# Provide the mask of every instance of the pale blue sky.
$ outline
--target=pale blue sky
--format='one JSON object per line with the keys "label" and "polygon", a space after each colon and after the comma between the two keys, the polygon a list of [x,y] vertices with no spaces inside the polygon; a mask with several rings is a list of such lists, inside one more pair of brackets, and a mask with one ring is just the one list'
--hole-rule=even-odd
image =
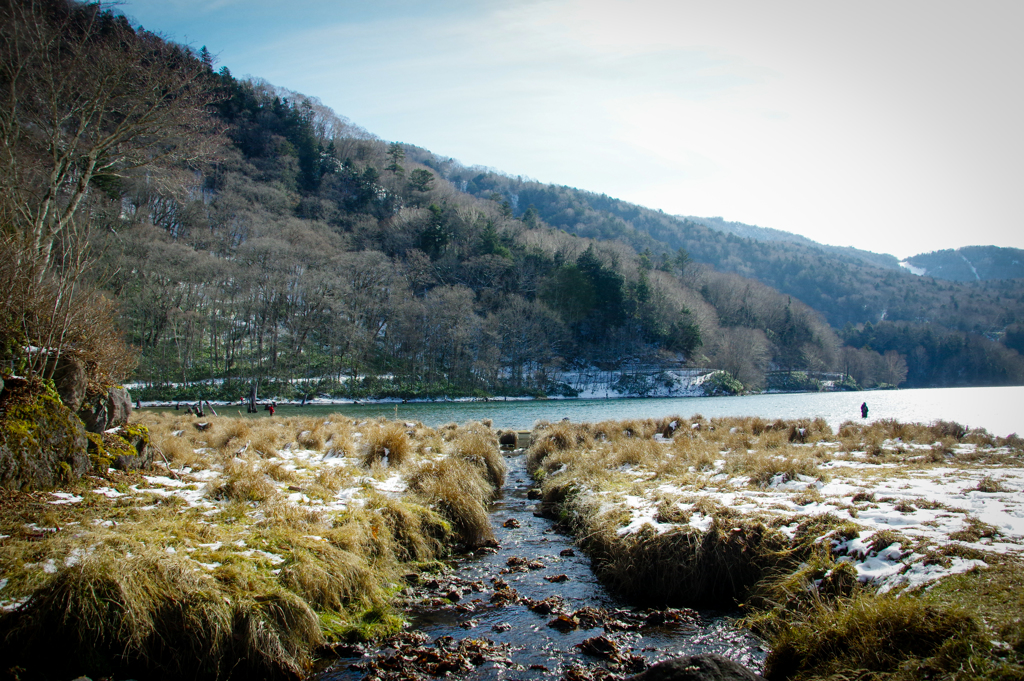
{"label": "pale blue sky", "polygon": [[920,252],[982,243],[1024,248],[1024,40],[1024,3],[1014,0],[975,2],[871,0],[855,3],[807,1],[529,0],[481,1],[126,0],[118,8],[144,27],[198,48],[204,44],[236,76],[251,75],[315,97],[384,140],[412,143],[461,162],[607,194],[675,214],[713,216],[800,233],[818,241],[908,256]]}

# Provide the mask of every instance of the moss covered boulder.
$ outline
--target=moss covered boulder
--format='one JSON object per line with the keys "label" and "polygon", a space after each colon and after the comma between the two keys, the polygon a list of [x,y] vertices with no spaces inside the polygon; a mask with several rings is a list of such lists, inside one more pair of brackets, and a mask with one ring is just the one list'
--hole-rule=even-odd
{"label": "moss covered boulder", "polygon": [[45,390],[39,390],[24,379],[7,377],[0,398],[0,485],[9,489],[48,489],[73,480],[89,470],[90,464],[86,449],[87,444],[83,425],[73,412],[65,406],[57,395]]}
{"label": "moss covered boulder", "polygon": [[112,467],[119,470],[143,470],[151,467],[156,451],[155,446],[151,443],[149,431],[146,427],[135,424],[126,425],[100,433],[87,432],[89,456],[93,469],[102,474]]}

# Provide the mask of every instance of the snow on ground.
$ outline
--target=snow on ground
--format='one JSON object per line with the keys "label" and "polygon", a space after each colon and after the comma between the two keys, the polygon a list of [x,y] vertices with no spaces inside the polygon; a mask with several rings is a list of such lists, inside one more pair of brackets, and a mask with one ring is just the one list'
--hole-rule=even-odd
{"label": "snow on ground", "polygon": [[[1024,464],[1005,449],[988,448],[989,462],[1003,457],[1008,463],[981,463],[917,464],[873,463],[856,459],[863,453],[851,453],[852,459],[836,459],[820,464],[821,477],[777,474],[763,487],[750,485],[747,476],[723,474],[725,460],[716,461],[716,471],[709,472],[703,485],[665,483],[651,471],[629,465],[617,471],[628,480],[628,494],[612,488],[589,492],[600,500],[598,514],[629,512],[616,531],[622,537],[644,530],[660,534],[689,527],[705,533],[711,526],[713,517],[696,510],[697,500],[710,501],[731,511],[776,518],[780,530],[792,539],[798,525],[809,517],[828,514],[859,527],[858,536],[848,540],[823,535],[820,541],[830,541],[835,559],[852,563],[862,581],[873,583],[880,592],[917,587],[951,574],[986,566],[984,559],[956,557],[950,549],[957,546],[979,554],[1024,554]],[[673,507],[690,518],[684,522],[660,522],[659,506],[674,499]],[[931,450],[931,446],[907,446],[907,450]],[[959,452],[973,452],[971,445],[958,447]],[[817,443],[817,447],[829,447],[833,443]]]}
{"label": "snow on ground", "polygon": [[[168,533],[161,540],[167,553],[186,553],[203,569],[211,572],[226,562],[231,554],[274,567],[286,560],[270,547],[249,547],[250,524],[262,521],[276,507],[284,506],[323,516],[364,507],[370,494],[398,498],[409,488],[405,477],[393,468],[376,465],[368,470],[356,458],[340,455],[328,446],[324,452],[299,448],[293,443],[280,449],[276,455],[264,458],[251,452],[224,459],[201,447],[194,450],[201,458],[195,468],[156,462],[152,471],[132,476],[116,484],[97,478],[85,478],[99,484],[86,490],[76,489],[76,493],[58,491],[46,493],[47,503],[70,511],[81,509],[82,522],[62,523],[62,527],[23,526],[33,535],[43,537],[57,532],[72,533],[78,542],[99,542],[103,532],[134,532],[135,523],[145,523],[146,513],[163,510],[208,526],[232,540],[197,544]],[[247,523],[222,519],[231,514],[233,502],[218,491],[235,477],[249,475],[272,487],[267,503],[244,502]],[[48,576],[80,562],[86,550],[74,548],[64,555],[21,565],[22,572],[40,571]],[[26,599],[5,592],[10,574],[0,579],[0,612],[17,608]],[[319,476],[329,473],[332,481],[325,483]],[[427,448],[426,458],[441,457]],[[352,432],[358,443],[361,432]],[[325,541],[321,536],[307,539]]]}

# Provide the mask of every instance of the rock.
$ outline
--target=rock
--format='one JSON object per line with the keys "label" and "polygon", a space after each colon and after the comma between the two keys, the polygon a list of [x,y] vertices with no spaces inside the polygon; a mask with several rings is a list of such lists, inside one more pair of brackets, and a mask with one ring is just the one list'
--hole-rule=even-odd
{"label": "rock", "polygon": [[57,397],[46,393],[33,393],[33,389],[25,379],[7,378],[3,395],[5,413],[0,426],[0,485],[13,490],[51,489],[58,485],[71,482],[89,470],[90,463],[87,453],[87,442],[84,428],[73,412]]}
{"label": "rock", "polygon": [[717,654],[703,654],[667,660],[654,665],[642,673],[628,678],[627,681],[765,681],[764,677],[754,673],[733,660]]}
{"label": "rock", "polygon": [[57,392],[64,403],[72,412],[77,412],[85,399],[88,385],[88,381],[85,369],[82,363],[73,357],[62,355],[53,370],[52,376]]}
{"label": "rock", "polygon": [[113,459],[112,466],[119,470],[146,470],[152,467],[155,454],[155,445],[151,444],[148,430],[145,426],[131,425],[126,425],[118,428],[114,435],[118,436],[129,445],[131,451],[121,452]]}
{"label": "rock", "polygon": [[519,528],[521,523],[515,518],[509,518],[503,522],[503,527],[508,528]]}
{"label": "rock", "polygon": [[616,656],[620,653],[617,644],[612,640],[605,636],[598,636],[589,638],[573,646],[579,649],[585,654],[593,657],[608,658]]}
{"label": "rock", "polygon": [[94,470],[100,474],[105,474],[110,467],[120,470],[143,470],[151,468],[157,450],[151,443],[148,429],[144,426],[134,425],[126,425],[97,434],[89,432],[85,434],[89,441],[88,452]]}
{"label": "rock", "polygon": [[514,449],[518,444],[518,434],[514,431],[499,431],[498,435],[499,443],[503,448]]}
{"label": "rock", "polygon": [[128,422],[132,412],[132,401],[128,390],[119,386],[115,386],[108,391],[107,400],[108,418],[107,427],[122,426]]}
{"label": "rock", "polygon": [[111,428],[126,424],[132,412],[131,399],[127,390],[122,387],[115,386],[108,389],[106,394],[101,394],[94,397],[88,397],[77,412],[85,426],[86,430],[93,433],[100,433]]}

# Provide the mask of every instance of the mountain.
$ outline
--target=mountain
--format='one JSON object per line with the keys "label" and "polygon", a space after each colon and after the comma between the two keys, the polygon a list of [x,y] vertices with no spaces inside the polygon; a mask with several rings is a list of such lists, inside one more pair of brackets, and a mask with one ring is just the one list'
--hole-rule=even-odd
{"label": "mountain", "polygon": [[868,264],[878,267],[897,270],[900,266],[898,258],[889,254],[876,253],[855,248],[822,244],[801,235],[772,228],[759,227],[731,221],[727,221],[720,217],[711,217],[679,216],[685,220],[689,220],[716,230],[759,241],[772,242],[786,242],[799,244],[846,256],[857,258]]}
{"label": "mountain", "polygon": [[816,309],[834,328],[882,321],[937,324],[948,328],[999,336],[1008,324],[1024,320],[1024,283],[1006,280],[962,283],[917,276],[900,267],[892,267],[892,256],[877,256],[884,266],[869,263],[864,251],[824,247],[809,240],[761,240],[715,229],[689,218],[674,216],[592,192],[505,176],[486,169],[461,167],[449,159],[435,158],[423,150],[411,150],[411,155],[453,183],[460,190],[480,198],[498,197],[509,204],[515,215],[534,216],[555,227],[581,237],[621,241],[657,260],[677,258],[681,249],[686,259],[757,280]]}
{"label": "mountain", "polygon": [[966,282],[1024,278],[1024,250],[1013,248],[990,246],[970,246],[957,249],[947,249],[916,255],[906,259],[902,264],[916,274],[929,276],[945,280]]}

